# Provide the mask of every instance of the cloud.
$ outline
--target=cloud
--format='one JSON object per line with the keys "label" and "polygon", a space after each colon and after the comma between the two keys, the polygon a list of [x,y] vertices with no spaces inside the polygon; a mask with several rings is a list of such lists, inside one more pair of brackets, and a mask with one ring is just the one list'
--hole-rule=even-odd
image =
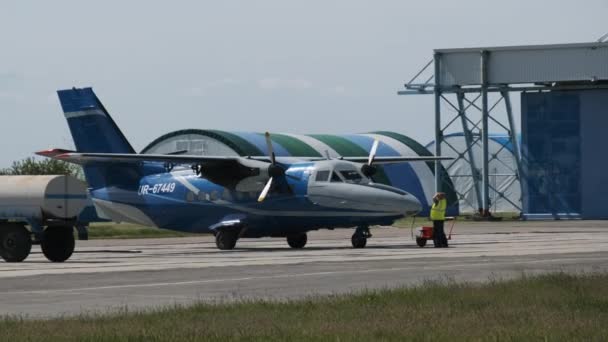
{"label": "cloud", "polygon": [[17,73],[13,72],[4,71],[0,71],[0,83],[9,83],[11,84],[21,79],[21,78]]}
{"label": "cloud", "polygon": [[312,82],[308,80],[300,79],[290,79],[270,78],[266,78],[258,81],[258,86],[263,89],[270,89],[268,90],[277,89],[308,89],[312,88]]}
{"label": "cloud", "polygon": [[323,88],[321,93],[326,96],[343,96],[348,95],[348,91],[346,87],[342,85],[334,85],[336,86],[332,86],[324,88]]}
{"label": "cloud", "polygon": [[210,91],[223,88],[227,88],[242,85],[244,82],[240,80],[229,78],[225,78],[219,80],[211,81],[201,84],[203,85],[194,86],[190,88],[184,89],[183,93],[187,96],[203,96],[209,94]]}
{"label": "cloud", "polygon": [[[209,95],[213,92],[218,90],[227,89],[240,86],[248,87],[257,86],[258,89],[269,90],[278,90],[282,89],[293,90],[305,90],[313,88],[313,84],[310,80],[302,79],[263,78],[257,81],[247,81],[228,78],[212,81],[211,81],[189,87],[182,90],[182,95],[196,97]],[[344,91],[344,89],[335,89],[334,92],[339,92]]]}
{"label": "cloud", "polygon": [[239,85],[243,83],[241,80],[238,80],[230,78],[224,78],[224,79],[213,82],[211,82],[207,85],[210,87],[217,87],[230,86]]}
{"label": "cloud", "polygon": [[23,92],[17,91],[11,91],[9,90],[5,91],[0,89],[0,102],[5,103],[16,103],[23,102],[25,98],[25,96]]}
{"label": "cloud", "polygon": [[0,71],[0,97],[12,97],[16,90],[22,88],[23,82],[21,75],[17,74],[18,73],[12,72]]}
{"label": "cloud", "polygon": [[53,92],[52,93],[48,93],[45,97],[44,95],[44,102],[47,104],[54,105],[58,105],[59,103],[57,93]]}
{"label": "cloud", "polygon": [[345,87],[341,85],[338,85],[328,89],[332,92],[338,94],[344,94],[346,93],[346,89]]}

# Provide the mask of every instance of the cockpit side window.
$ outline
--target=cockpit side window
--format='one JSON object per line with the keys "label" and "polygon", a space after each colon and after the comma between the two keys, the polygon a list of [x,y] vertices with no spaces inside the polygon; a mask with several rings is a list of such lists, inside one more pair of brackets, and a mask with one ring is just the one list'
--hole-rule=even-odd
{"label": "cockpit side window", "polygon": [[362,179],[361,173],[360,175],[359,172],[355,170],[341,170],[340,173],[346,181],[346,182],[355,183],[360,183]]}
{"label": "cockpit side window", "polygon": [[329,177],[329,173],[331,173],[327,170],[318,170],[316,173],[315,181],[318,182],[327,182]]}
{"label": "cockpit side window", "polygon": [[335,170],[334,172],[332,172],[331,182],[342,182],[342,180],[338,175]]}

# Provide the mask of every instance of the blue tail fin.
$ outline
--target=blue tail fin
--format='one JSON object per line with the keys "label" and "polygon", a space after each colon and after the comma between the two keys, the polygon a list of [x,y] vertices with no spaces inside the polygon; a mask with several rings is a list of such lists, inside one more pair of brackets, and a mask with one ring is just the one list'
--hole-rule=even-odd
{"label": "blue tail fin", "polygon": [[[58,90],[59,99],[70,129],[77,152],[87,153],[136,153],[91,88]],[[84,165],[84,172],[90,187],[94,189],[113,186],[128,189],[137,188],[142,173],[141,166],[134,164],[95,163]]]}
{"label": "blue tail fin", "polygon": [[90,87],[81,89],[73,88],[71,89],[58,91],[59,99],[66,118],[78,152],[101,153],[135,153],[135,152],[125,137]]}

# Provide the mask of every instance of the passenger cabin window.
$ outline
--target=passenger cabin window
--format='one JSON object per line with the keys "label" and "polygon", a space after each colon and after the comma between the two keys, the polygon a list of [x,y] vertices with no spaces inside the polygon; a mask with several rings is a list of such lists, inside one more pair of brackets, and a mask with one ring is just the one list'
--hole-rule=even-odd
{"label": "passenger cabin window", "polygon": [[195,201],[196,197],[196,196],[193,192],[189,191],[188,191],[186,195],[186,199],[188,202],[192,202]]}
{"label": "passenger cabin window", "polygon": [[315,179],[316,182],[327,182],[329,177],[329,173],[331,173],[327,170],[320,170],[318,171],[317,171]]}
{"label": "passenger cabin window", "polygon": [[342,180],[335,171],[332,173],[331,182],[342,182]]}
{"label": "passenger cabin window", "polygon": [[214,190],[213,190],[210,195],[210,199],[213,201],[215,201],[219,199],[219,195],[218,191]]}
{"label": "passenger cabin window", "polygon": [[346,182],[355,183],[360,183],[362,179],[362,176],[355,170],[343,170],[338,172],[340,172],[340,173],[346,181]]}
{"label": "passenger cabin window", "polygon": [[229,190],[225,188],[222,194],[222,199],[228,201],[232,201],[232,196]]}

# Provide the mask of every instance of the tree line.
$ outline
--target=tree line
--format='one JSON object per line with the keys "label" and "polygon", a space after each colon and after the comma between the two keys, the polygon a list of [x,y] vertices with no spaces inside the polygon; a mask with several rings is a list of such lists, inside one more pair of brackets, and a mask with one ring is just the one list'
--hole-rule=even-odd
{"label": "tree line", "polygon": [[10,167],[2,169],[0,169],[0,175],[70,175],[82,179],[83,177],[82,169],[80,166],[62,161],[53,159],[46,159],[39,160],[33,157],[29,157],[19,161],[14,161]]}

